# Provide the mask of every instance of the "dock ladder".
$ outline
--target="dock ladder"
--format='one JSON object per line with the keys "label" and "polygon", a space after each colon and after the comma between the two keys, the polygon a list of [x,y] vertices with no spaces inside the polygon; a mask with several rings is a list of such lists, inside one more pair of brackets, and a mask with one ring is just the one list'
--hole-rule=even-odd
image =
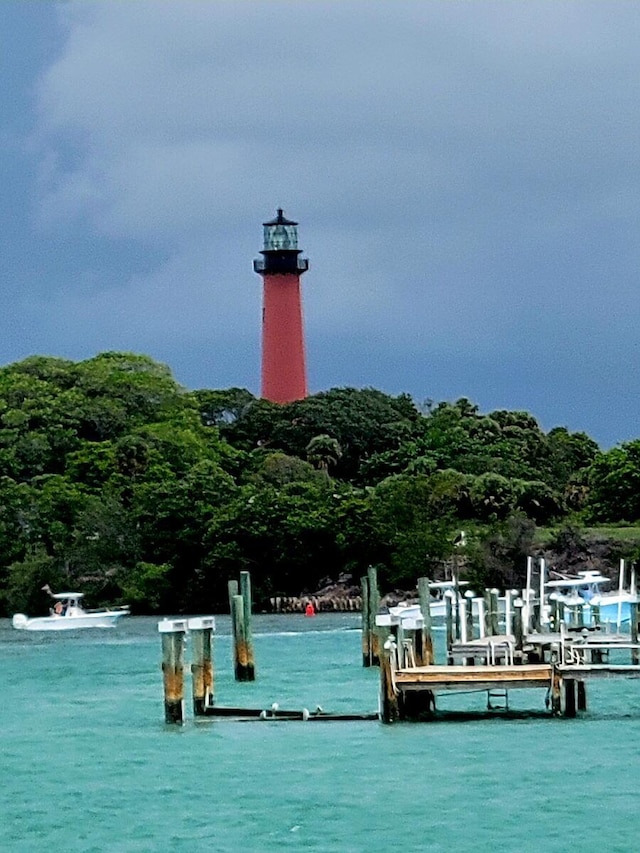
{"label": "dock ladder", "polygon": [[509,711],[508,691],[505,687],[487,690],[487,710],[492,711]]}

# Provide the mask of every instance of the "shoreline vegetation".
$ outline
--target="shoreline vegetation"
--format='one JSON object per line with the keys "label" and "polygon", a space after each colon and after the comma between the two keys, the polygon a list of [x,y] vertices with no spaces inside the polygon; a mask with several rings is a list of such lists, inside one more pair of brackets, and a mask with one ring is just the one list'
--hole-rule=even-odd
{"label": "shoreline vegetation", "polygon": [[228,580],[244,570],[251,573],[256,611],[272,611],[278,598],[293,603],[315,597],[338,611],[360,597],[359,582],[369,566],[376,566],[382,594],[413,590],[420,575],[439,580],[451,575],[452,567],[475,588],[523,586],[527,555],[543,556],[556,571],[599,570],[616,582],[619,559],[636,560],[640,552],[640,439],[603,451],[588,435],[559,426],[545,432],[529,412],[500,410],[484,413],[469,400],[418,403],[406,394],[391,396],[372,388],[334,388],[285,406],[258,399],[244,388],[186,390],[175,381],[169,368],[144,355],[108,351],[82,362],[37,355],[0,369],[0,614],[42,612],[47,603],[41,587],[82,589],[91,605],[127,603],[134,613],[225,612]]}

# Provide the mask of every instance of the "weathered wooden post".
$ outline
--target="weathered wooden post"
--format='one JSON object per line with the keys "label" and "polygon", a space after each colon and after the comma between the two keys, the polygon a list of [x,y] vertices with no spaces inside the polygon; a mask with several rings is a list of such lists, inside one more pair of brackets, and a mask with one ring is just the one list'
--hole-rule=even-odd
{"label": "weathered wooden post", "polygon": [[242,595],[236,594],[233,598],[233,617],[232,621],[234,632],[234,671],[236,681],[245,682],[254,680],[253,671],[249,664],[246,639],[246,628],[244,618],[244,603]]}
{"label": "weathered wooden post", "polygon": [[514,613],[513,624],[516,650],[520,653],[520,657],[521,663],[523,658],[524,636],[524,620],[523,616],[524,602],[522,598],[516,597],[513,602]]}
{"label": "weathered wooden post", "polygon": [[425,577],[418,578],[418,588],[420,608],[423,620],[421,651],[420,657],[422,661],[420,665],[433,665],[434,659],[431,613],[430,608],[430,600],[429,579]]}
{"label": "weathered wooden post", "polygon": [[550,613],[550,629],[555,632],[559,632],[559,625],[560,621],[559,616],[559,602],[557,593],[554,592],[549,595]]}
{"label": "weathered wooden post", "polygon": [[[236,629],[235,631],[234,618],[235,620],[233,601],[235,596],[239,593],[238,582],[237,580],[232,579],[228,581],[228,595],[231,624],[231,636],[233,641],[235,637]],[[234,668],[235,666],[235,647],[232,642],[232,658],[234,662]],[[282,607],[283,602],[281,598],[280,607]]]}
{"label": "weathered wooden post", "polygon": [[188,620],[188,628],[191,636],[192,658],[191,664],[193,709],[194,716],[205,716],[207,708],[214,704],[214,688],[212,654],[212,638],[215,627],[215,618],[211,617],[193,617]]}
{"label": "weathered wooden post", "polygon": [[551,708],[553,716],[560,716],[562,713],[562,695],[563,681],[558,668],[559,658],[559,646],[556,642],[551,645],[551,651],[550,656],[552,669],[551,680]]}
{"label": "weathered wooden post", "polygon": [[165,619],[158,623],[158,630],[161,635],[162,647],[162,665],[164,692],[164,700],[165,720],[166,724],[182,724],[184,720],[184,652],[185,634],[187,630],[187,620],[182,619],[174,620]]}
{"label": "weathered wooden post", "polygon": [[371,666],[378,666],[380,661],[380,645],[379,636],[376,624],[376,617],[378,613],[380,605],[380,596],[378,587],[377,570],[375,566],[369,566],[367,574],[368,578],[369,606],[369,620],[370,648]]}
{"label": "weathered wooden post", "polygon": [[498,603],[499,599],[499,590],[493,587],[489,592],[490,610],[489,615],[490,631],[491,635],[496,636],[499,634],[499,607]]}
{"label": "weathered wooden post", "polygon": [[539,560],[539,605],[537,625],[539,631],[542,633],[546,624],[545,609],[545,597],[546,575],[546,563],[545,559],[541,557]]}
{"label": "weathered wooden post", "polygon": [[508,636],[512,636],[514,632],[513,629],[513,600],[519,593],[515,590],[510,589],[505,591],[505,634]]}
{"label": "weathered wooden post", "polygon": [[489,589],[485,589],[483,593],[483,602],[484,632],[483,636],[492,636],[492,632],[491,611],[492,609],[491,594]]}
{"label": "weathered wooden post", "polygon": [[448,590],[444,593],[445,605],[446,639],[447,659],[447,664],[452,664],[453,660],[452,651],[454,640],[454,618],[453,597],[454,593],[450,590]]}
{"label": "weathered wooden post", "polygon": [[571,718],[576,717],[576,681],[573,679],[564,679],[565,710],[564,711],[566,717]]}
{"label": "weathered wooden post", "polygon": [[242,595],[243,603],[244,634],[246,649],[246,657],[247,681],[251,681],[255,680],[255,658],[252,633],[252,597],[250,573],[247,571],[240,571],[240,594]]}
{"label": "weathered wooden post", "polygon": [[486,638],[486,613],[485,600],[484,595],[476,599],[478,615],[478,628],[479,638]]}
{"label": "weathered wooden post", "polygon": [[470,589],[464,593],[465,601],[464,607],[465,612],[467,640],[470,641],[474,639],[474,617],[473,610],[474,594]]}
{"label": "weathered wooden post", "polygon": [[[630,641],[632,645],[638,645],[639,627],[638,623],[639,615],[639,609],[637,601],[630,602]],[[633,665],[638,665],[640,662],[640,651],[637,647],[632,647],[631,652],[631,661]]]}
{"label": "weathered wooden post", "polygon": [[526,586],[523,597],[524,598],[523,619],[523,630],[525,635],[530,633],[532,617],[532,589],[533,567],[533,557],[528,555],[527,559],[526,582]]}
{"label": "weathered wooden post", "polygon": [[393,672],[397,666],[395,658],[396,646],[392,638],[389,638],[383,645],[380,651],[380,706],[379,710],[381,721],[389,725],[399,719],[400,715],[398,696],[395,690]]}
{"label": "weathered wooden post", "polygon": [[362,665],[367,668],[371,666],[371,643],[369,607],[369,592],[368,577],[364,575],[361,579],[361,591],[362,603],[361,607],[362,617],[361,616],[362,632],[361,638],[362,644]]}

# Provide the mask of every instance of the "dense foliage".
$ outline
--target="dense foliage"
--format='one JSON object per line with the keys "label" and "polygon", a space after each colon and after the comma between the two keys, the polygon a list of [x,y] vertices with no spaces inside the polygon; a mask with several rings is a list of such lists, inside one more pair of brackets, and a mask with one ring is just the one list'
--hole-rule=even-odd
{"label": "dense foliage", "polygon": [[38,356],[0,369],[0,603],[4,612],[42,610],[42,585],[82,587],[95,601],[121,600],[141,612],[219,609],[225,601],[227,579],[250,569],[257,595],[296,594],[346,570],[357,577],[375,562],[386,585],[413,583],[425,571],[436,577],[455,552],[454,537],[462,527],[467,533],[464,557],[468,570],[497,581],[509,580],[537,525],[564,521],[614,522],[640,519],[640,440],[603,453],[587,435],[556,428],[546,434],[528,412],[500,411],[483,414],[466,399],[419,408],[407,395],[393,397],[373,389],[336,388],[283,407],[258,399],[243,389],[187,391],[176,383],[167,367],[139,354],[106,353],[80,363]]}

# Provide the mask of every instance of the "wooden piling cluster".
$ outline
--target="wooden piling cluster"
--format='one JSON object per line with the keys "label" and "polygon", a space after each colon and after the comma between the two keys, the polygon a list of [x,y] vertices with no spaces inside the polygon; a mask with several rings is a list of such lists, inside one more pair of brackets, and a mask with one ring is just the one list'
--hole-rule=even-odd
{"label": "wooden piling cluster", "polygon": [[188,632],[192,639],[192,693],[193,711],[195,716],[204,716],[214,700],[214,681],[212,647],[215,620],[212,616],[185,619],[165,620],[158,623],[158,628],[162,641],[162,668],[163,676],[165,723],[170,724],[183,724],[185,715],[184,680],[184,664],[185,642]]}
{"label": "wooden piling cluster", "polygon": [[252,602],[250,573],[243,570],[240,574],[240,587],[236,580],[228,580],[228,590],[232,629],[234,670],[235,680],[242,682],[255,681],[255,661],[252,632]]}

